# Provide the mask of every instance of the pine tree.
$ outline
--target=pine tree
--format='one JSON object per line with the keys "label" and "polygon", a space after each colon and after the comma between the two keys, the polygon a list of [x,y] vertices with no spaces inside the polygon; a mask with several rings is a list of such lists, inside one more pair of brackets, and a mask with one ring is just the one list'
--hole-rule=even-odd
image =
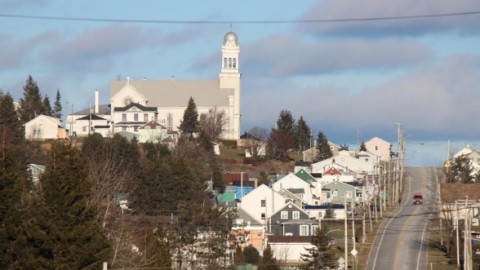
{"label": "pine tree", "polygon": [[21,98],[19,102],[20,108],[19,110],[20,112],[22,122],[27,122],[31,120],[40,114],[44,111],[44,105],[42,101],[39,89],[36,82],[33,79],[31,74],[26,81],[26,83],[22,90],[24,90],[23,94],[23,98]]}
{"label": "pine tree", "polygon": [[295,127],[295,120],[291,112],[287,110],[282,110],[279,115],[278,119],[277,120],[277,129],[283,130],[287,132],[290,136],[294,137]]}
{"label": "pine tree", "polygon": [[269,244],[264,250],[261,262],[258,267],[258,270],[280,270],[280,268],[277,263],[275,258],[273,256],[272,250]]}
{"label": "pine tree", "polygon": [[24,140],[24,129],[21,123],[18,118],[18,115],[14,107],[13,99],[10,94],[7,93],[6,95],[0,96],[0,144],[6,145],[10,143],[15,144],[21,144]]}
{"label": "pine tree", "polygon": [[361,151],[367,151],[367,149],[365,144],[362,140],[362,142],[359,149]]}
{"label": "pine tree", "polygon": [[190,138],[193,138],[193,134],[198,131],[198,112],[194,100],[191,96],[188,102],[188,104],[183,116],[183,120],[181,122],[179,129],[182,133]]}
{"label": "pine tree", "polygon": [[330,147],[327,139],[323,132],[320,131],[318,134],[317,139],[317,146],[318,154],[317,159],[320,161],[325,160],[333,156],[333,155],[332,151]]}
{"label": "pine tree", "polygon": [[314,246],[310,248],[305,248],[306,252],[305,254],[301,254],[301,259],[306,262],[302,269],[324,269],[326,266],[331,268],[335,267],[336,261],[336,254],[334,249],[330,244],[327,236],[328,228],[324,225],[322,229],[318,228],[315,234],[312,238],[311,243]]}
{"label": "pine tree", "polygon": [[305,121],[301,115],[295,126],[295,136],[296,146],[299,151],[302,151],[310,147],[311,135],[311,130],[310,128]]}
{"label": "pine tree", "polygon": [[247,245],[249,246],[244,247],[243,251],[243,255],[246,263],[254,264],[258,264],[258,263],[260,260],[260,255],[257,249],[251,245]]}
{"label": "pine tree", "polygon": [[62,118],[62,106],[60,93],[58,89],[57,88],[56,98],[54,103],[53,112],[53,116],[60,119]]}
{"label": "pine tree", "polygon": [[50,103],[50,100],[48,96],[49,95],[45,95],[42,104],[43,102],[43,109],[42,114],[49,116],[52,116],[53,114],[53,110]]}
{"label": "pine tree", "polygon": [[44,203],[48,208],[47,215],[49,219],[48,229],[54,245],[52,251],[54,259],[52,268],[59,269],[68,269],[99,268],[103,262],[108,260],[110,253],[110,246],[103,232],[102,227],[97,220],[96,209],[88,204],[92,185],[88,180],[88,172],[85,166],[85,160],[81,157],[80,152],[71,146],[57,143],[52,146],[51,159],[41,179]]}

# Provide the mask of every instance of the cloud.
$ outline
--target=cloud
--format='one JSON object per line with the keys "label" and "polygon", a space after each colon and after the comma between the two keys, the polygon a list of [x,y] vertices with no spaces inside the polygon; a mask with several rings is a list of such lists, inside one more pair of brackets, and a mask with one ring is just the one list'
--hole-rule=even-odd
{"label": "cloud", "polygon": [[[395,1],[373,0],[341,1],[333,0],[321,1],[299,18],[302,20],[326,20],[337,19],[370,18],[391,17],[412,16],[434,14],[442,14],[480,11],[480,2],[473,0],[462,0],[458,1],[444,0],[427,0],[421,1],[411,0]],[[299,25],[297,29],[304,33],[309,32],[316,35],[380,35],[384,36],[399,35],[416,35],[428,33],[442,32],[455,30],[465,33],[479,33],[478,22],[479,14],[474,15],[452,16],[397,20],[379,20],[344,22],[318,23],[304,24]]]}
{"label": "cloud", "polygon": [[333,73],[341,71],[356,69],[375,69],[396,68],[415,65],[431,59],[432,53],[429,47],[418,42],[400,39],[367,40],[351,38],[345,39],[323,40],[314,42],[308,41],[301,41],[293,37],[283,36],[270,36],[252,44],[244,45],[243,69],[247,70],[252,74],[256,74],[260,76],[272,76],[279,77],[289,75],[312,75],[322,73]]}
{"label": "cloud", "polygon": [[14,0],[16,1],[8,0],[0,0],[0,9],[4,10],[9,9],[14,9],[26,6],[33,6],[35,7],[44,6],[49,2],[46,0]]}
{"label": "cloud", "polygon": [[250,93],[245,93],[242,100],[242,128],[266,125],[271,128],[281,109],[290,110],[295,117],[303,116],[311,127],[316,131],[323,130],[327,135],[348,132],[354,133],[356,128],[361,128],[362,133],[382,136],[394,129],[394,124],[398,122],[402,124],[409,134],[427,136],[431,138],[469,138],[477,136],[480,132],[480,126],[474,124],[468,119],[473,119],[478,112],[478,107],[480,78],[478,71],[480,64],[480,57],[468,55],[454,55],[440,62],[418,68],[398,76],[387,82],[361,92],[355,95],[351,95],[344,89],[323,84],[305,87],[300,86],[287,80],[279,80],[275,83],[265,84],[258,84],[254,82],[246,82],[246,87],[252,88]]}

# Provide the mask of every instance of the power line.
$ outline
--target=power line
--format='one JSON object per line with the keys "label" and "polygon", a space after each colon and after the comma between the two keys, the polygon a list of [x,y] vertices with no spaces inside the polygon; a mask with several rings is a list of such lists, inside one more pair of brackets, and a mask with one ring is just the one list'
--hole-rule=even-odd
{"label": "power line", "polygon": [[347,22],[370,21],[401,20],[427,18],[449,17],[458,16],[480,15],[480,11],[472,11],[468,12],[444,13],[413,15],[400,16],[378,17],[352,18],[322,19],[298,20],[236,20],[231,21],[215,20],[155,20],[133,19],[117,19],[95,18],[73,17],[45,16],[26,15],[14,14],[0,14],[0,17],[6,18],[23,19],[48,20],[63,21],[74,21],[97,22],[137,23],[166,24],[296,24],[328,23],[337,22]]}

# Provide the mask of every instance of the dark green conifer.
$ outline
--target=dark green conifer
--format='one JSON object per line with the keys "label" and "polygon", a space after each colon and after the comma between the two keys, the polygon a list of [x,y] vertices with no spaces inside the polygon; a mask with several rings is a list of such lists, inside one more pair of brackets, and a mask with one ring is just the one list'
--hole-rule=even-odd
{"label": "dark green conifer", "polygon": [[50,221],[48,225],[48,230],[53,243],[53,269],[69,269],[100,268],[103,262],[109,260],[110,250],[110,245],[105,236],[102,227],[97,220],[96,209],[88,204],[92,185],[88,180],[88,172],[85,166],[86,163],[78,151],[71,146],[60,143],[56,143],[52,146],[50,162],[41,178],[44,202],[48,209],[48,217]]}
{"label": "dark green conifer", "polygon": [[23,96],[19,102],[20,108],[19,110],[21,117],[22,122],[26,123],[34,118],[44,112],[44,105],[42,101],[41,95],[37,83],[33,79],[30,74],[23,89]]}
{"label": "dark green conifer", "polygon": [[198,131],[198,113],[196,105],[193,98],[191,96],[188,102],[188,104],[183,116],[183,120],[181,122],[179,129],[182,133],[190,138],[193,138],[193,134]]}
{"label": "dark green conifer", "polygon": [[318,134],[317,141],[317,145],[318,155],[317,157],[318,161],[321,161],[329,158],[333,156],[333,154],[329,144],[327,138],[324,133],[320,131]]}

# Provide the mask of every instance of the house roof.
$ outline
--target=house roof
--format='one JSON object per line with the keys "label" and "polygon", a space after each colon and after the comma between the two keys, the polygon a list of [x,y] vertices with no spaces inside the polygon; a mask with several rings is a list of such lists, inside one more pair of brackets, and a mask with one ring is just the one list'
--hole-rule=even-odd
{"label": "house roof", "polygon": [[241,135],[240,138],[241,139],[253,139],[259,141],[260,141],[262,140],[258,138],[251,134],[247,132],[243,132],[245,133]]}
{"label": "house roof", "polygon": [[465,200],[466,196],[468,196],[468,200],[480,200],[480,185],[475,183],[467,184],[445,183],[441,185],[440,190],[442,201],[448,203],[453,203],[457,200]]}
{"label": "house roof", "polygon": [[342,204],[324,204],[320,205],[306,205],[304,206],[305,210],[321,210],[330,208],[333,209],[343,209],[346,207]]}
{"label": "house roof", "polygon": [[166,129],[166,127],[162,125],[155,121],[151,121],[147,123],[140,127],[140,129],[146,129],[144,128],[149,127],[151,129],[157,129],[155,128],[160,127],[162,129]]}
{"label": "house roof", "polygon": [[137,103],[130,103],[130,104],[124,107],[116,107],[115,106],[114,111],[127,111],[133,107],[135,107],[141,110],[142,111],[152,111],[156,112],[157,110],[157,108],[155,107],[147,107]]}
{"label": "house roof", "polygon": [[228,191],[223,192],[225,193],[221,193],[217,194],[217,199],[219,202],[223,202],[234,201],[235,199],[235,191],[230,190]]}
{"label": "house roof", "polygon": [[240,219],[244,219],[242,220],[246,222],[250,221],[250,225],[252,226],[257,225],[262,225],[258,220],[254,218],[250,215],[243,209],[242,208],[238,208],[237,211],[237,218]]}
{"label": "house roof", "polygon": [[93,120],[106,120],[106,119],[97,115],[92,113],[93,114],[89,114],[85,116],[78,118],[77,121],[80,120],[88,120],[86,121]]}
{"label": "house roof", "polygon": [[[219,80],[173,80],[129,80],[128,83],[134,86],[137,92],[142,94],[149,99],[149,105],[157,107],[185,107],[191,97],[193,98],[197,107],[207,107],[216,106],[229,107],[229,96],[234,96],[234,89],[223,89],[219,87]],[[112,97],[122,89],[127,84],[127,80],[117,80],[111,82],[110,89],[110,96]]]}
{"label": "house roof", "polygon": [[301,169],[295,173],[296,176],[309,183],[310,184],[316,180],[313,176],[303,169]]}
{"label": "house roof", "polygon": [[312,237],[313,236],[288,236],[272,235],[268,235],[268,242],[273,243],[311,243]]}
{"label": "house roof", "polygon": [[43,118],[56,125],[59,127],[61,126],[61,123],[59,118],[57,118],[41,114],[31,120],[25,123],[24,126],[30,123],[31,122],[37,121],[39,118]]}

